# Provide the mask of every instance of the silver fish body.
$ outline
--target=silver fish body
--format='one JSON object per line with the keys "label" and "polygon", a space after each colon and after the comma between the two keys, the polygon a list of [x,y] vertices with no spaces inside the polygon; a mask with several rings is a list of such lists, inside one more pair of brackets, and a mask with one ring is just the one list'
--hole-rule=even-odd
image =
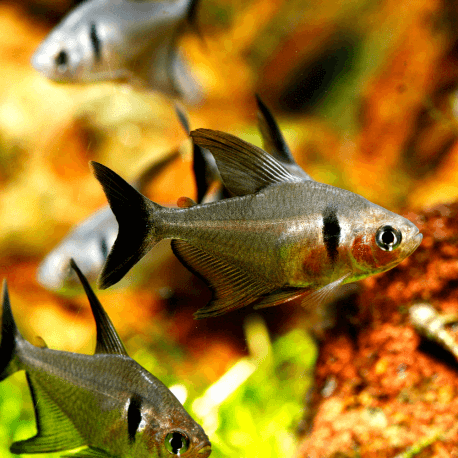
{"label": "silver fish body", "polygon": [[[37,273],[37,281],[48,290],[61,293],[72,293],[80,288],[80,282],[70,268],[69,261],[73,258],[90,282],[95,281],[101,270],[108,254],[112,247],[118,231],[118,224],[109,206],[105,206],[94,213],[76,226],[45,258],[39,266]],[[174,151],[163,159],[148,166],[137,178],[134,183],[135,188],[142,189],[168,165],[179,156],[179,151]]]}
{"label": "silver fish body", "polygon": [[189,269],[204,279],[213,292],[213,300],[195,314],[198,318],[220,314],[253,303],[257,308],[274,305],[301,296],[303,305],[311,301],[322,302],[340,285],[392,268],[415,250],[423,238],[416,226],[406,219],[372,203],[357,194],[290,174],[274,157],[264,151],[237,138],[221,132],[200,129],[191,133],[195,142],[213,152],[225,186],[237,197],[216,202],[175,209],[162,207],[138,193],[116,174],[100,164],[93,163],[96,176],[101,183],[120,226],[117,240],[108,257],[100,278],[102,288],[117,282],[156,243],[163,238],[171,238],[173,252]]}
{"label": "silver fish body", "polygon": [[12,453],[38,453],[62,451],[83,446],[87,447],[74,456],[79,457],[168,457],[172,455],[187,457],[208,457],[211,451],[208,439],[201,427],[192,419],[172,393],[155,377],[139,365],[128,356],[112,324],[81,272],[77,270],[86,290],[97,324],[97,346],[95,355],[85,355],[59,351],[34,346],[22,338],[17,330],[11,311],[5,283],[3,293],[2,336],[0,358],[0,381],[18,370],[25,370],[34,403],[37,421],[37,436],[14,443],[11,447]]}
{"label": "silver fish body", "polygon": [[83,3],[70,12],[50,33],[33,55],[32,60],[33,67],[50,79],[59,82],[89,82],[111,80],[124,80],[136,83],[174,97],[182,96],[190,101],[196,101],[200,96],[200,91],[178,51],[176,42],[186,20],[193,21],[198,0],[139,1],[133,0],[90,0]]}

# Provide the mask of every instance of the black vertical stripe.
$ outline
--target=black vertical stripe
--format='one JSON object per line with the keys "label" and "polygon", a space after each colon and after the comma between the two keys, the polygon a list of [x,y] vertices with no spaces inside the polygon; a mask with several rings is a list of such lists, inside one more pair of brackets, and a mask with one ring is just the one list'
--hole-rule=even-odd
{"label": "black vertical stripe", "polygon": [[336,210],[335,206],[327,206],[324,210],[322,215],[323,217],[323,222],[322,233],[324,242],[327,252],[328,256],[333,263],[336,262],[338,255],[338,250],[340,239],[341,230],[339,222],[337,217]]}
{"label": "black vertical stripe", "polygon": [[95,57],[97,62],[100,62],[101,58],[101,42],[98,36],[95,23],[91,23],[90,37]]}
{"label": "black vertical stripe", "polygon": [[100,242],[100,250],[104,260],[105,259],[106,259],[108,255],[108,245],[105,238],[103,237],[101,237]]}
{"label": "black vertical stripe", "polygon": [[140,398],[134,396],[130,398],[127,415],[128,431],[128,435],[130,442],[134,442],[138,428],[140,424],[142,419],[141,408],[141,402]]}

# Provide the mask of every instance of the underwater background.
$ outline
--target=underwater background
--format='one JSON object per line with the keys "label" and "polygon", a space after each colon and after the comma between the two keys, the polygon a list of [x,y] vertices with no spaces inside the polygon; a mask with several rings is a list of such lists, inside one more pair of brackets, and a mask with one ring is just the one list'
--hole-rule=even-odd
{"label": "underwater background", "polygon": [[[272,111],[298,163],[316,180],[351,190],[384,207],[426,224],[425,209],[442,207],[423,242],[424,250],[435,248],[431,238],[447,233],[448,261],[421,272],[418,290],[411,296],[392,293],[407,266],[360,283],[361,291],[379,291],[365,294],[369,302],[386,293],[397,308],[408,307],[412,299],[440,299],[448,312],[455,311],[458,298],[457,285],[447,281],[447,288],[428,289],[433,278],[450,275],[457,269],[456,239],[444,220],[456,211],[450,204],[458,199],[458,109],[456,92],[458,79],[458,4],[444,1],[342,0],[201,0],[197,19],[204,40],[190,32],[179,43],[205,95],[200,105],[186,107],[192,129],[203,127],[225,131],[262,146],[256,119],[256,93],[260,95]],[[328,353],[322,356],[316,379],[322,384],[312,392],[319,349],[308,329],[316,324],[296,304],[286,304],[256,313],[249,308],[221,317],[195,321],[191,314],[207,302],[211,293],[173,257],[167,241],[147,256],[116,287],[96,292],[132,357],[172,389],[187,410],[207,430],[215,458],[236,457],[349,456],[450,456],[458,447],[455,436],[442,437],[440,415],[446,425],[456,423],[457,369],[454,361],[436,364],[425,389],[420,378],[407,378],[417,389],[404,404],[419,406],[416,414],[398,408],[395,418],[390,401],[405,396],[404,386],[393,392],[400,363],[416,369],[411,361],[392,361],[381,353],[403,352],[402,344],[383,347],[387,339],[367,338],[364,349],[381,380],[380,391],[361,386],[345,392],[345,381],[361,375],[351,371],[356,359]],[[86,85],[59,84],[48,81],[30,66],[30,56],[52,27],[78,2],[61,0],[0,0],[0,274],[7,279],[16,323],[27,340],[42,336],[49,348],[85,353],[94,352],[95,328],[87,300],[80,290],[65,290],[58,295],[44,289],[36,280],[36,268],[47,253],[79,222],[106,203],[104,193],[88,167],[88,160],[99,161],[132,180],[145,166],[179,148],[180,156],[147,187],[147,196],[165,205],[174,205],[180,196],[195,198],[190,141],[177,120],[172,102],[158,93],[142,93],[112,82]],[[0,457],[10,457],[10,443],[33,436],[36,432],[30,395],[22,372],[0,383]],[[329,338],[340,350],[361,345],[360,330],[375,322],[366,317],[346,328]],[[396,325],[372,327],[395,342],[410,331],[401,309]],[[333,399],[335,380],[341,380],[339,395],[346,402],[327,402],[325,412],[311,398]],[[339,424],[340,413],[362,406],[366,413]],[[425,250],[406,264],[410,270],[430,255]],[[446,380],[439,391],[433,385],[437,379]],[[370,312],[382,321],[385,312]],[[341,375],[330,377],[324,366]],[[352,302],[341,306],[350,314]],[[320,332],[324,343],[331,334]],[[427,411],[435,412],[436,417],[420,414]],[[317,424],[310,420],[318,410]]]}

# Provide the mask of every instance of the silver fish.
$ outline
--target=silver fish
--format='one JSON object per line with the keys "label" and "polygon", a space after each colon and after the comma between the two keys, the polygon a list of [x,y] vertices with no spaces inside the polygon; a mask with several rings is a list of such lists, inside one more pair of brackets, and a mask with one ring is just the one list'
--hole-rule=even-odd
{"label": "silver fish", "polygon": [[126,0],[90,0],[83,3],[70,12],[50,33],[40,45],[34,54],[31,62],[33,67],[48,78],[58,82],[78,82],[82,83],[111,80],[122,80],[131,82],[173,97],[182,97],[191,102],[197,102],[200,97],[200,89],[190,73],[177,48],[177,41],[184,28],[185,21],[195,26],[198,0],[176,0],[154,1]]}
{"label": "silver fish", "polygon": [[96,178],[100,181],[119,224],[118,237],[107,259],[99,280],[100,287],[105,288],[117,282],[159,241],[166,238],[172,239],[172,249],[181,262],[204,280],[213,292],[213,300],[194,315],[198,318],[217,315],[252,304],[257,308],[274,305],[300,297],[304,306],[328,301],[339,286],[394,267],[417,248],[423,238],[417,227],[408,220],[373,203],[354,193],[293,175],[278,161],[264,150],[225,133],[204,129],[191,132],[192,139],[202,147],[210,150],[215,157],[224,184],[235,197],[211,203],[191,206],[187,208],[165,208],[144,197],[115,173],[101,164],[92,163]]}
{"label": "silver fish", "polygon": [[[71,271],[69,264],[71,258],[75,259],[83,272],[92,282],[96,279],[116,238],[118,230],[118,224],[108,204],[97,211],[80,223],[47,255],[38,268],[37,275],[38,282],[47,289],[55,292],[68,293],[80,286],[75,274]],[[137,189],[141,189],[156,176],[169,164],[179,156],[179,152],[175,151],[159,162],[154,163],[143,171],[133,184]]]}
{"label": "silver fish", "polygon": [[13,443],[10,449],[13,454],[56,452],[85,446],[86,448],[71,456],[82,458],[135,457],[164,457],[177,456],[207,458],[211,452],[211,445],[203,429],[192,419],[172,393],[155,377],[129,357],[109,318],[81,272],[72,260],[72,265],[80,278],[86,291],[96,323],[97,331],[96,351],[93,356],[53,350],[32,345],[21,336],[15,324],[11,310],[6,281],[3,287],[3,307],[0,354],[0,381],[19,370],[25,370],[33,401],[37,423],[37,435],[31,438]]}

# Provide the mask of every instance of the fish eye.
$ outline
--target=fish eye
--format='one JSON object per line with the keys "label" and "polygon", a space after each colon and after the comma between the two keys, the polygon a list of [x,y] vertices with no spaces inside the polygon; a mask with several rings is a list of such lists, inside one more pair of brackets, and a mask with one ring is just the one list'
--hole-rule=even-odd
{"label": "fish eye", "polygon": [[178,456],[187,451],[189,447],[189,440],[187,436],[179,431],[174,431],[170,433],[165,437],[165,446],[168,452]]}
{"label": "fish eye", "polygon": [[66,70],[68,63],[68,53],[64,50],[63,50],[59,52],[59,53],[55,58],[55,63],[58,69],[58,70],[62,72]]}
{"label": "fish eye", "polygon": [[377,231],[376,236],[376,242],[378,247],[385,251],[391,251],[395,249],[400,245],[402,238],[401,232],[391,226],[388,225],[380,227]]}

